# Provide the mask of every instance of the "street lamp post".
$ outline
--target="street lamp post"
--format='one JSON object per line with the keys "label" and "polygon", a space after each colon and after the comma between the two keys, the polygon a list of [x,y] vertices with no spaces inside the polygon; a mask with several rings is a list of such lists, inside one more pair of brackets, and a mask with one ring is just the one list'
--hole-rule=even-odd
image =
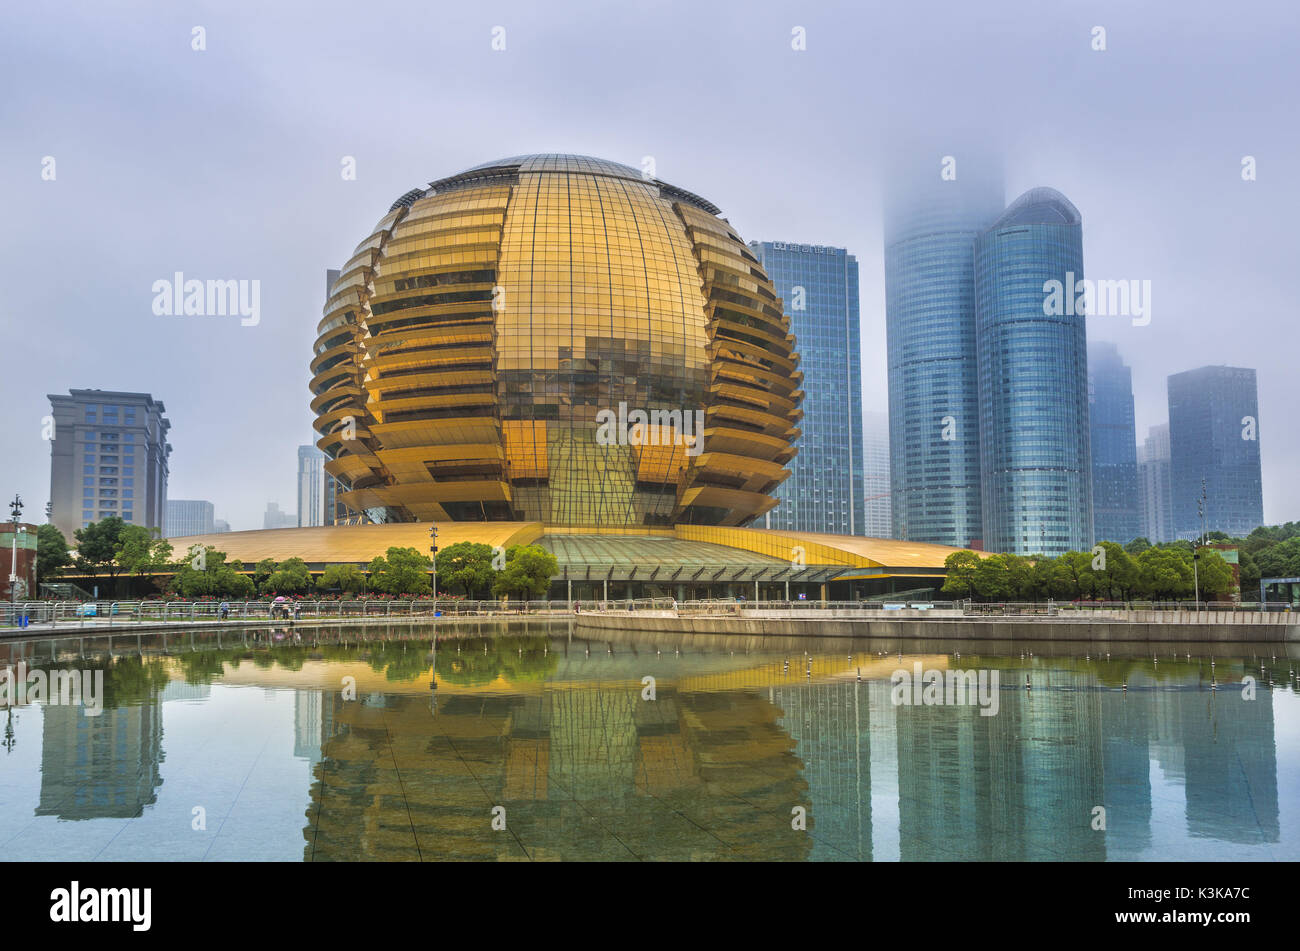
{"label": "street lamp post", "polygon": [[23,506],[20,496],[16,494],[11,506],[13,525],[13,532],[11,562],[11,571],[9,577],[11,596],[11,604],[16,604],[18,574],[17,569],[17,539],[19,532],[19,523]]}
{"label": "street lamp post", "polygon": [[1206,491],[1206,482],[1203,476],[1202,483],[1202,492],[1197,501],[1198,507],[1198,519],[1200,523],[1201,531],[1198,540],[1194,545],[1193,557],[1195,602],[1196,610],[1199,611],[1199,572],[1198,568],[1200,548],[1204,546],[1205,540],[1205,511],[1207,498]]}
{"label": "street lamp post", "polygon": [[436,566],[437,542],[437,531],[436,522],[431,520],[429,533],[430,537],[430,549],[432,565],[432,583],[433,605],[433,614],[436,619],[437,615],[437,571]]}

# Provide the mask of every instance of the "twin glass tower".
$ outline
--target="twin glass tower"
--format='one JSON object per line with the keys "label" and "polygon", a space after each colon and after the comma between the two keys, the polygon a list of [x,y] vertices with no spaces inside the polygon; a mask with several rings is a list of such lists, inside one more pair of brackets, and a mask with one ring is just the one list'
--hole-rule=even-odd
{"label": "twin glass tower", "polygon": [[974,155],[949,157],[895,174],[886,210],[885,257],[893,516],[895,537],[995,551],[1056,554],[1092,546],[1093,508],[1088,403],[1087,348],[1083,313],[1046,306],[1046,283],[1054,280],[1068,286],[1083,279],[1081,214],[1062,194],[1049,188],[1034,188],[1005,208],[1000,167],[995,161]]}

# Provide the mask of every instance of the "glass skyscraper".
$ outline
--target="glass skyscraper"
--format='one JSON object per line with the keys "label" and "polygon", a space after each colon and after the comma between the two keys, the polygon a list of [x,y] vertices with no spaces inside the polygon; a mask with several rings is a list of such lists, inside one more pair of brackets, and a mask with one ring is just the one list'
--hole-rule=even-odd
{"label": "glass skyscraper", "polygon": [[864,412],[863,456],[864,460],[864,533],[869,537],[892,538],[891,482],[888,414],[883,412]]}
{"label": "glass skyscraper", "polygon": [[1169,429],[1171,458],[1172,514],[1177,538],[1193,540],[1203,531],[1198,509],[1203,479],[1206,493],[1204,531],[1219,531],[1242,537],[1263,523],[1256,370],[1224,366],[1209,366],[1168,376]]}
{"label": "glass skyscraper", "polygon": [[1090,457],[1085,316],[1074,306],[1049,307],[1047,282],[1060,281],[1064,289],[1083,278],[1081,215],[1059,191],[1037,187],[1020,196],[975,242],[976,343],[978,358],[980,471],[985,549],[1000,552],[1054,555],[1091,548],[1093,536],[1092,466]]}
{"label": "glass skyscraper", "polygon": [[1088,383],[1093,483],[1094,541],[1113,541],[1123,545],[1143,534],[1138,485],[1134,407],[1131,370],[1122,360],[1115,344],[1108,342],[1095,342],[1088,345]]}
{"label": "glass skyscraper", "polygon": [[1141,510],[1144,536],[1153,544],[1172,541],[1176,538],[1173,529],[1171,469],[1171,454],[1168,423],[1151,427],[1143,446],[1138,449],[1138,462]]}
{"label": "glass skyscraper", "polygon": [[953,180],[944,180],[938,154],[933,163],[919,162],[891,176],[885,211],[885,265],[893,535],[898,538],[960,546],[983,547],[982,534],[973,247],[976,236],[1002,212],[1004,197],[1001,175],[995,164],[958,155]]}
{"label": "glass skyscraper", "polygon": [[766,526],[775,529],[865,535],[863,466],[858,265],[855,257],[842,248],[802,244],[757,241],[749,243],[784,303],[801,359],[804,396],[798,454],[790,465],[792,475],[775,491],[780,504],[766,515]]}
{"label": "glass skyscraper", "polygon": [[297,514],[299,527],[319,526],[325,523],[325,487],[324,454],[313,445],[302,445],[298,447],[297,498],[298,510]]}
{"label": "glass skyscraper", "polygon": [[216,528],[213,503],[205,500],[178,500],[168,499],[166,505],[166,537],[173,538],[215,533]]}

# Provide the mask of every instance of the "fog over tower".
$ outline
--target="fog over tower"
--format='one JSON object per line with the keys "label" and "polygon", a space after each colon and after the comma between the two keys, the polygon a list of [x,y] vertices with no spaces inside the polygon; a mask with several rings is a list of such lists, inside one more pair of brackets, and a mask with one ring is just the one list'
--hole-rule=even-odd
{"label": "fog over tower", "polygon": [[979,232],[993,221],[1003,209],[1004,196],[1000,163],[969,151],[948,156],[935,149],[890,172],[885,200],[885,273],[889,392],[892,525],[894,537],[962,546],[982,545],[977,369],[975,343],[974,241]]}

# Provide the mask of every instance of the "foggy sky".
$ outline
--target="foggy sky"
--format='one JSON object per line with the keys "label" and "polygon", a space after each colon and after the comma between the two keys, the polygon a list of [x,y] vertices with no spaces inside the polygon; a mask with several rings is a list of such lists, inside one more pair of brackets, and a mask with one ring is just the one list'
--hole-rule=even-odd
{"label": "foggy sky", "polygon": [[[1123,318],[1090,318],[1089,339],[1113,339],[1134,372],[1138,441],[1167,416],[1165,376],[1210,363],[1258,369],[1265,522],[1300,519],[1300,438],[1291,415],[1300,398],[1295,297],[1300,158],[1295,7],[1289,3],[1112,2],[696,3],[98,3],[9,6],[0,40],[0,314],[4,356],[0,391],[9,424],[0,440],[0,497],[24,496],[27,520],[41,522],[49,488],[49,445],[40,436],[50,394],[83,387],[147,392],[164,401],[172,427],[170,498],[208,499],[235,530],[258,528],[268,500],[296,511],[296,446],[312,441],[308,364],[321,311],[325,268],[340,266],[402,192],[494,158],[547,151],[593,154],[637,167],[653,155],[658,177],[714,201],[745,239],[844,245],[860,262],[865,410],[884,409],[887,398],[880,170],[909,141],[987,141],[1003,148],[1008,202],[1033,185],[1057,187],[1081,210],[1087,277],[1152,281],[1152,322],[1140,328]],[[253,328],[232,317],[155,317],[151,285],[179,270],[188,278],[260,280],[261,322]],[[1241,160],[1256,157],[1258,180],[1242,181]],[[41,181],[42,157],[55,157],[57,180]],[[342,157],[356,157],[357,180],[342,180]],[[1105,26],[1107,50],[1093,51],[1092,27]],[[806,29],[807,50],[791,49],[792,27]],[[191,49],[193,26],[206,29],[206,51]],[[505,27],[506,50],[492,50],[492,27]]]}

